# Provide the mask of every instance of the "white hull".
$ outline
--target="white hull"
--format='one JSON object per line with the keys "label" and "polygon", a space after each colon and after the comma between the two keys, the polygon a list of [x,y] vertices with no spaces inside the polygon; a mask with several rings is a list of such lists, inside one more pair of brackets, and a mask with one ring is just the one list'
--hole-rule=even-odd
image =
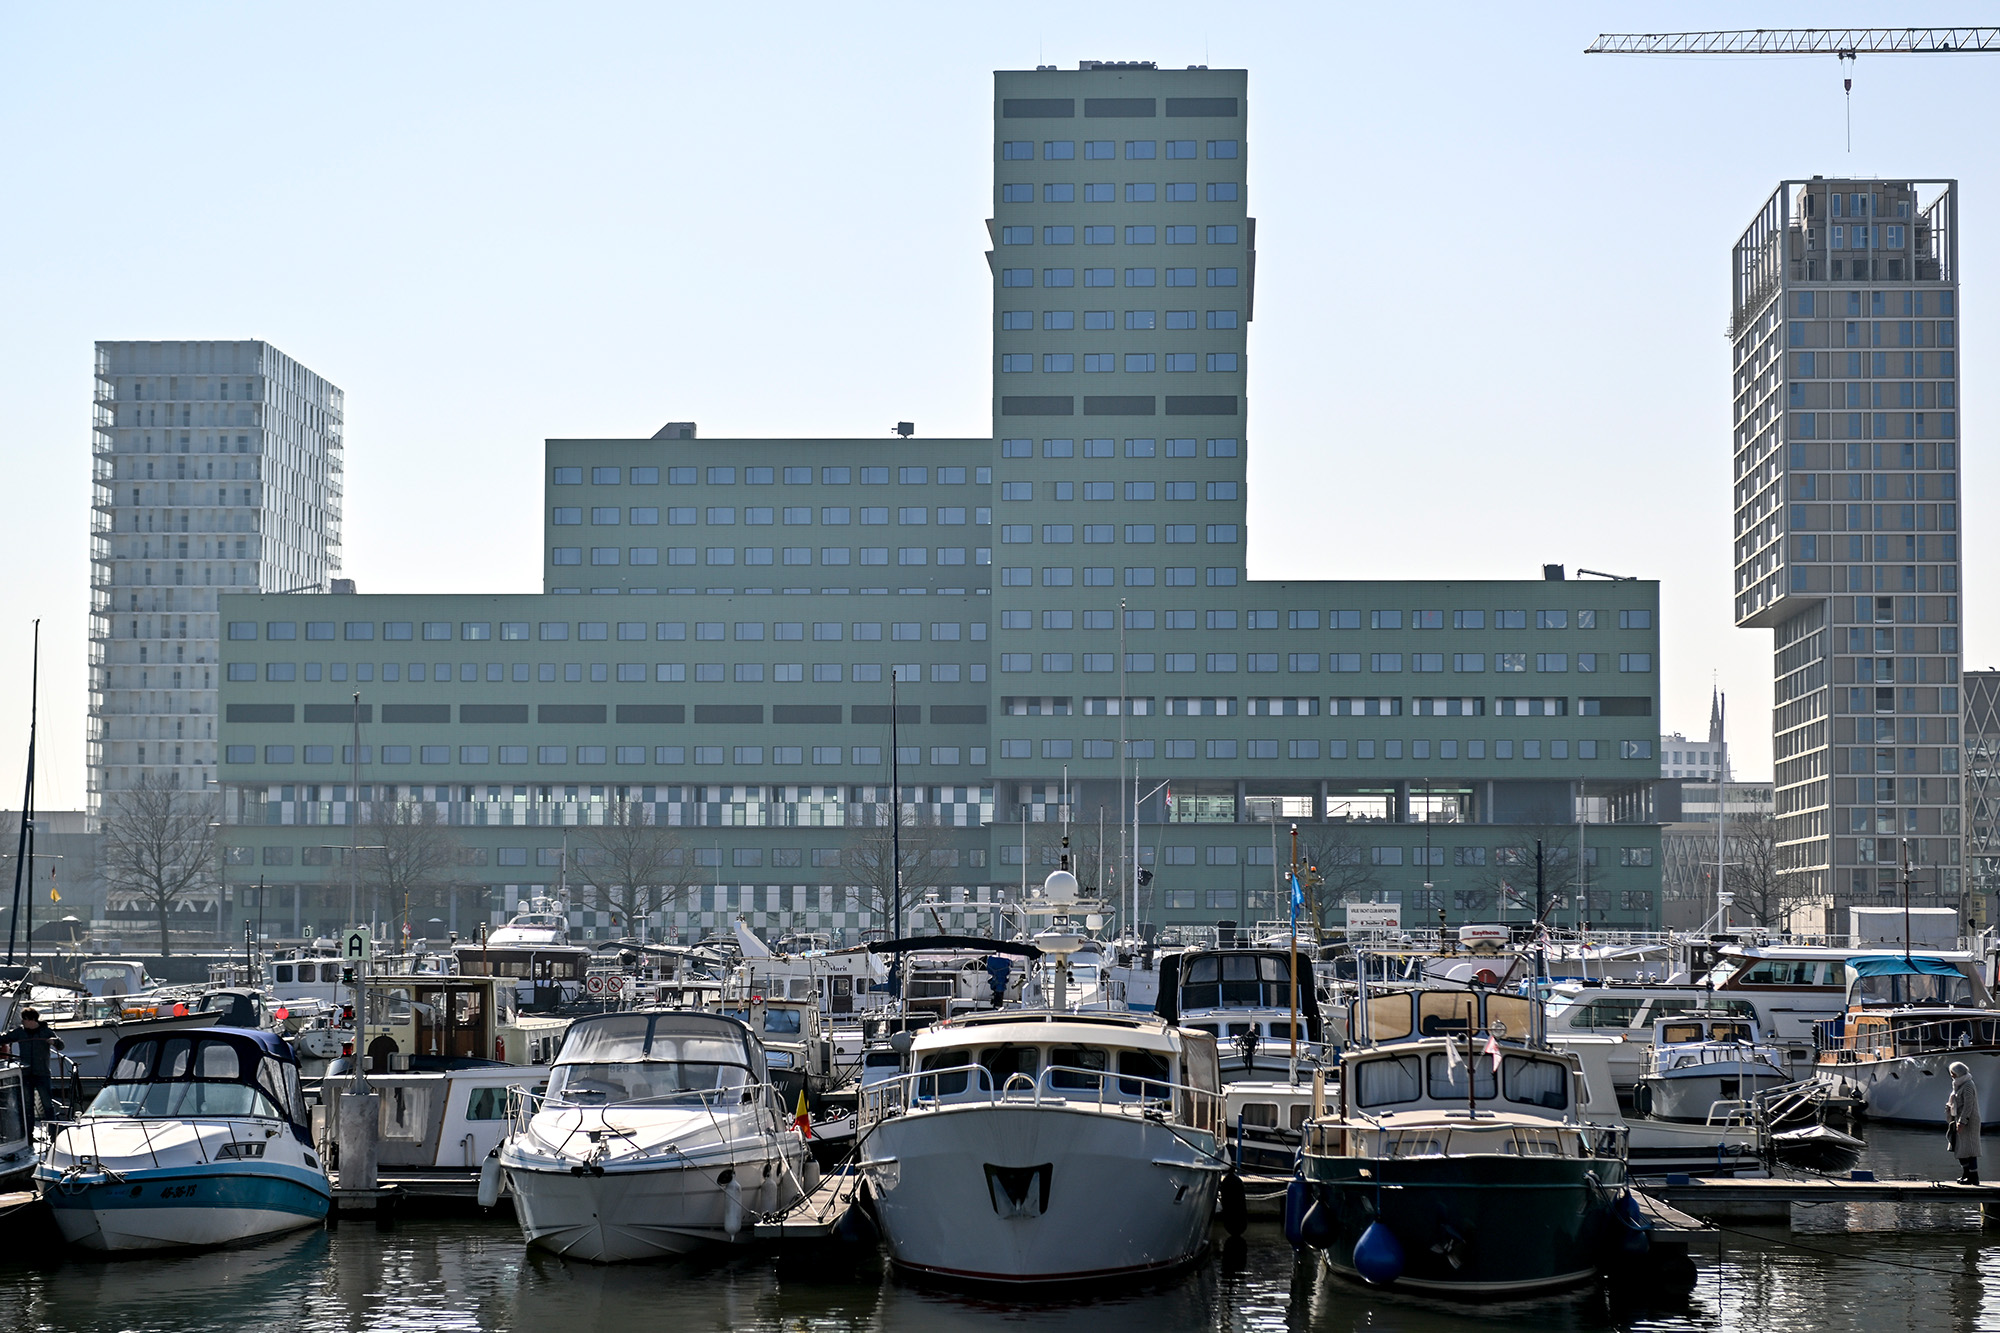
{"label": "white hull", "polygon": [[1649,1075],[1641,1079],[1635,1104],[1647,1115],[1660,1120],[1687,1122],[1707,1122],[1716,1103],[1748,1100],[1761,1091],[1791,1081],[1773,1066],[1759,1064],[1738,1066],[1710,1064],[1700,1072],[1681,1075]]}
{"label": "white hull", "polygon": [[211,1247],[242,1243],[320,1224],[321,1218],[276,1209],[154,1206],[146,1208],[55,1208],[57,1225],[66,1241],[90,1250],[114,1252]]}
{"label": "white hull", "polygon": [[607,1170],[603,1176],[514,1168],[506,1173],[527,1244],[568,1257],[601,1264],[682,1256],[710,1244],[742,1243],[750,1239],[755,1218],[797,1198],[796,1165],[774,1158],[769,1162],[744,1163],[729,1186],[716,1183],[726,1164],[714,1162],[687,1168]]}
{"label": "white hull", "polygon": [[994,1105],[983,1103],[911,1111],[876,1125],[865,1138],[862,1159],[892,1258],[901,1266],[942,1277],[999,1283],[1068,1281],[1167,1269],[1195,1259],[1206,1244],[1220,1172],[1213,1135],[1115,1110],[1055,1105]]}
{"label": "white hull", "polygon": [[1820,1065],[1817,1079],[1841,1092],[1859,1093],[1864,1102],[1866,1115],[1871,1119],[1942,1128],[1946,1122],[1945,1107],[1950,1091],[1949,1064],[1960,1060],[1968,1066],[1978,1090],[1985,1126],[2000,1125],[2000,1050],[1954,1050],[1878,1061]]}

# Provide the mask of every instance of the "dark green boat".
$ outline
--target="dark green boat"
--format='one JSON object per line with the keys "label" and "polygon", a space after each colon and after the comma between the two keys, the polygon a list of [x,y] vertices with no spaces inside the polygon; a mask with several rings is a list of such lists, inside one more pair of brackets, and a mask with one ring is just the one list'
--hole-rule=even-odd
{"label": "dark green boat", "polygon": [[1473,1299],[1525,1296],[1590,1281],[1632,1241],[1622,1126],[1596,1126],[1582,1121],[1580,1075],[1576,1057],[1541,1046],[1532,1003],[1522,997],[1453,990],[1391,993],[1366,1002],[1360,1045],[1344,1057],[1339,1106],[1307,1125],[1300,1170],[1302,1194],[1292,1228],[1303,1243],[1324,1248],[1335,1271],[1378,1285]]}

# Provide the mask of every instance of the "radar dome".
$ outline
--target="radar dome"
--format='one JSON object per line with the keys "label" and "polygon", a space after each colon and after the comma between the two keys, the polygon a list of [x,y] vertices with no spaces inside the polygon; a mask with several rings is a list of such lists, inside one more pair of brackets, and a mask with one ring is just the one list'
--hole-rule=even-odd
{"label": "radar dome", "polygon": [[1043,888],[1043,895],[1048,901],[1058,904],[1067,904],[1075,902],[1079,893],[1079,884],[1074,874],[1066,870],[1057,869],[1046,878]]}

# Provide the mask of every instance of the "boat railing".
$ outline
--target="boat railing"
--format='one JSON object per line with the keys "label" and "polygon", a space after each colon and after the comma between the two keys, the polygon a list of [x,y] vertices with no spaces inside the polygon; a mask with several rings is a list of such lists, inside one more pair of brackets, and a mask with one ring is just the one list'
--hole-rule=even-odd
{"label": "boat railing", "polygon": [[507,1119],[514,1134],[525,1131],[535,1116],[545,1111],[570,1110],[593,1110],[598,1111],[664,1109],[679,1107],[700,1107],[714,1112],[756,1103],[768,1096],[782,1098],[781,1092],[774,1084],[745,1084],[728,1087],[680,1090],[656,1095],[607,1101],[590,1095],[553,1097],[545,1090],[518,1084],[508,1086]]}
{"label": "boat railing", "polygon": [[1313,1155],[1400,1158],[1481,1155],[1532,1157],[1612,1157],[1623,1159],[1626,1155],[1628,1130],[1623,1124],[1551,1124],[1544,1126],[1504,1122],[1396,1127],[1332,1120],[1309,1121],[1303,1130],[1304,1151]]}
{"label": "boat railing", "polygon": [[1768,1045],[1746,1042],[1733,1043],[1704,1042],[1697,1044],[1650,1046],[1645,1049],[1646,1073],[1656,1075],[1679,1069],[1715,1064],[1767,1063],[1776,1068],[1782,1066],[1778,1050]]}
{"label": "boat railing", "polygon": [[1848,1064],[1967,1049],[2000,1047],[2000,1012],[1976,1011],[1960,1016],[1912,1021],[1891,1015],[1847,1014],[1814,1023],[1814,1037],[1821,1064]]}
{"label": "boat railing", "polygon": [[[260,1157],[268,1136],[260,1134],[252,1139],[240,1139],[236,1130],[242,1120],[268,1121],[269,1117],[245,1115],[152,1117],[123,1115],[83,1116],[65,1124],[65,1132],[74,1135],[87,1133],[91,1145],[88,1153],[71,1151],[71,1159],[81,1168],[87,1162],[98,1171],[107,1171],[98,1137],[99,1128],[115,1125],[122,1129],[138,1128],[144,1150],[155,1169],[173,1165],[160,1159],[161,1145],[155,1142],[155,1129],[192,1128],[193,1134],[170,1145],[170,1149],[193,1147],[204,1166],[216,1160],[210,1156],[204,1130],[221,1130],[228,1133],[230,1143],[245,1141],[256,1143]],[[86,1167],[80,1174],[91,1174]]]}
{"label": "boat railing", "polygon": [[1109,1112],[1177,1122],[1219,1134],[1227,1119],[1226,1101],[1220,1091],[1117,1071],[1052,1064],[1033,1074],[1018,1070],[996,1084],[993,1072],[982,1065],[972,1063],[896,1076],[860,1088],[860,1122],[865,1127],[912,1111],[975,1106],[1017,1106],[1063,1108],[1092,1107]]}

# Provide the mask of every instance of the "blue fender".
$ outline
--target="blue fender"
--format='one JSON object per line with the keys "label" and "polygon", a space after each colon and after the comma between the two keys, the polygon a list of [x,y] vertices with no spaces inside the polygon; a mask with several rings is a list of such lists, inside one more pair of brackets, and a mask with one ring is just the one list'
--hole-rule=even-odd
{"label": "blue fender", "polygon": [[1288,1184],[1285,1196],[1283,1216],[1283,1227],[1286,1240],[1296,1249],[1304,1248],[1303,1220],[1311,1200],[1307,1185],[1302,1177],[1295,1176]]}
{"label": "blue fender", "polygon": [[1403,1273],[1405,1260],[1402,1246],[1393,1232],[1378,1220],[1370,1224],[1355,1245],[1353,1259],[1355,1270],[1368,1282],[1375,1285],[1386,1285],[1394,1282]]}

